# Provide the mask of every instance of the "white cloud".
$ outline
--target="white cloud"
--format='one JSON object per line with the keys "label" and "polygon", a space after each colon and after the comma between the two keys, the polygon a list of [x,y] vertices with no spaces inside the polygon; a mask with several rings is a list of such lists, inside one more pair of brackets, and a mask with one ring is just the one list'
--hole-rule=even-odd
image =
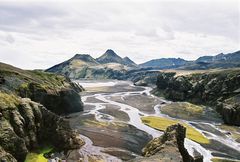
{"label": "white cloud", "polygon": [[189,1],[185,0],[177,1],[119,1],[121,0],[109,1],[74,1],[70,2],[66,1],[58,2],[50,1],[27,1],[1,2],[0,7],[0,61],[6,62],[22,68],[47,68],[53,65],[70,58],[76,53],[88,53],[95,57],[99,56],[105,52],[105,50],[110,48],[116,51],[121,56],[128,56],[138,63],[144,62],[149,59],[164,57],[181,57],[185,59],[195,59],[202,55],[214,55],[222,52],[227,53],[239,50],[240,24],[239,8],[237,0],[214,1],[205,1],[199,0]]}

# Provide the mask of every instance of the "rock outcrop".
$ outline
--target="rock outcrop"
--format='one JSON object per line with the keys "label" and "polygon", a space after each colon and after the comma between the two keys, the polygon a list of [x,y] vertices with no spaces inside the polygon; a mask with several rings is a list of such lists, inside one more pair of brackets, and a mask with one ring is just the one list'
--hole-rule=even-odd
{"label": "rock outcrop", "polygon": [[78,138],[76,133],[70,129],[69,123],[63,118],[56,115],[48,110],[42,105],[32,101],[27,98],[20,98],[16,96],[4,93],[1,92],[0,99],[0,111],[1,115],[0,120],[0,134],[1,152],[4,156],[1,157],[1,159],[13,159],[13,157],[18,161],[24,161],[25,157],[29,150],[33,150],[45,145],[53,146],[59,150],[65,150],[74,149],[78,148],[82,146],[84,142],[79,138]]}
{"label": "rock outcrop", "polygon": [[83,110],[83,105],[79,93],[83,89],[78,84],[73,83],[68,79],[64,77],[39,71],[30,71],[22,70],[6,64],[0,63],[0,160],[9,161],[17,161],[21,162],[24,161],[26,156],[29,151],[36,150],[41,147],[49,146],[53,147],[54,150],[59,151],[80,148],[84,142],[79,138],[77,133],[72,130],[67,119],[66,119],[55,114],[62,114],[79,111]]}
{"label": "rock outcrop", "polygon": [[81,102],[81,98],[79,94],[83,89],[80,85],[72,82],[68,79],[63,76],[47,73],[40,71],[27,71],[16,68],[6,64],[0,63],[0,75],[2,79],[0,79],[0,90],[13,93],[23,98],[29,98],[33,101],[40,103],[48,109],[53,112],[57,114],[64,114],[81,111],[83,110],[83,103]]}
{"label": "rock outcrop", "polygon": [[223,116],[223,119],[227,124],[240,125],[240,120],[239,116],[240,112],[239,104],[240,84],[240,69],[228,69],[230,70],[225,70],[213,72],[193,74],[184,76],[177,76],[176,78],[174,73],[162,73],[158,76],[157,83],[157,92],[161,92],[160,94],[164,95],[168,99],[175,101],[188,101],[193,103],[209,105],[215,107],[218,112]]}
{"label": "rock outcrop", "polygon": [[188,152],[184,146],[184,139],[186,135],[186,128],[179,124],[177,124],[168,127],[163,135],[159,137],[154,139],[147,144],[143,150],[143,154],[144,158],[135,159],[134,161],[139,162],[146,162],[150,161],[159,162],[202,162],[204,157],[200,156],[194,158],[190,156]]}
{"label": "rock outcrop", "polygon": [[79,92],[81,92],[81,88],[76,88],[77,86],[72,83],[61,88],[57,89],[52,88],[50,89],[42,87],[41,85],[37,83],[31,82],[24,87],[20,87],[19,90],[19,94],[21,97],[25,97],[29,98],[34,101],[40,103],[46,107],[53,112],[59,114],[64,114],[82,111],[83,109],[83,104],[80,99]]}

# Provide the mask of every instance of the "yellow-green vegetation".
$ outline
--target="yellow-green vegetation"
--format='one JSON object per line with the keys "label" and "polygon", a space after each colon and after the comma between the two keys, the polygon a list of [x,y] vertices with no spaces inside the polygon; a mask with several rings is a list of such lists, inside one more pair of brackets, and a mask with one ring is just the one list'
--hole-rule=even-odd
{"label": "yellow-green vegetation", "polygon": [[20,89],[21,88],[25,89],[28,88],[29,83],[24,83],[20,85]]}
{"label": "yellow-green vegetation", "polygon": [[199,106],[186,102],[176,102],[172,103],[162,107],[161,110],[161,112],[170,116],[179,118],[184,119],[195,119],[201,117],[203,114],[203,107]]}
{"label": "yellow-green vegetation", "polygon": [[94,120],[90,120],[88,119],[83,122],[85,125],[95,125],[97,127],[106,127],[110,125],[117,126],[126,125],[120,122],[103,122],[102,120],[102,122]]}
{"label": "yellow-green vegetation", "polygon": [[55,88],[63,86],[63,82],[65,81],[65,77],[63,76],[58,75],[46,72],[45,72],[34,70],[35,71],[30,71],[30,72],[34,78],[37,82],[38,83],[44,88]]}
{"label": "yellow-green vegetation", "polygon": [[190,139],[199,143],[205,144],[209,144],[210,143],[209,139],[208,139],[198,131],[196,129],[189,125],[178,120],[174,120],[162,117],[148,116],[147,117],[143,117],[141,118],[143,123],[153,128],[163,131],[165,131],[168,126],[173,125],[179,123],[186,127],[186,137]]}
{"label": "yellow-green vegetation", "polygon": [[239,142],[240,142],[240,128],[236,126],[232,126],[226,125],[223,124],[223,125],[218,126],[219,128],[225,131],[231,132],[230,136],[235,140]]}
{"label": "yellow-green vegetation", "polygon": [[0,91],[0,107],[4,109],[5,108],[14,108],[19,104],[19,100],[16,96],[12,94],[8,94]]}
{"label": "yellow-green vegetation", "polygon": [[[56,88],[60,88],[64,86],[66,80],[64,76],[58,75],[52,73],[44,72],[40,70],[24,70],[2,63],[0,63],[0,74],[3,78],[7,77],[8,79],[11,78],[11,88],[27,88],[28,84],[29,83],[33,83],[31,82],[38,84],[43,88],[47,89],[50,88],[54,89]],[[19,84],[20,82],[20,86]]]}
{"label": "yellow-green vegetation", "polygon": [[212,162],[240,162],[240,160],[233,160],[229,159],[217,158],[212,158],[212,160],[211,158]]}
{"label": "yellow-green vegetation", "polygon": [[85,87],[86,91],[91,92],[101,92],[108,91],[109,87],[105,86],[101,87],[87,87],[86,88]]}
{"label": "yellow-green vegetation", "polygon": [[36,152],[34,152],[28,153],[26,157],[25,162],[48,162],[48,158],[47,160],[44,156],[44,154],[49,152],[53,149],[51,148],[45,148],[40,150]]}

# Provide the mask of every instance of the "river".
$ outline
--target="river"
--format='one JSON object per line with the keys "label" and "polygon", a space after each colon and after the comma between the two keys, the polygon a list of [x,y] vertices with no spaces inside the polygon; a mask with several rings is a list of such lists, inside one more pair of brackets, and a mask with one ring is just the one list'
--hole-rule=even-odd
{"label": "river", "polygon": [[[81,156],[83,157],[83,161],[90,161],[89,158],[95,159],[101,159],[105,161],[122,161],[123,154],[126,159],[136,157],[139,153],[135,152],[134,148],[129,150],[127,144],[122,144],[121,140],[108,143],[108,139],[104,139],[104,136],[109,137],[109,141],[111,141],[110,137],[122,139],[128,142],[134,140],[132,134],[128,134],[126,138],[123,131],[123,133],[116,132],[130,126],[131,130],[138,132],[135,134],[140,134],[138,138],[144,138],[149,139],[148,136],[157,137],[161,136],[163,132],[152,128],[142,123],[141,117],[146,116],[157,116],[175,119],[173,118],[161,113],[161,106],[171,103],[170,101],[151,95],[152,88],[148,87],[138,87],[127,81],[118,81],[114,80],[104,81],[92,81],[78,80],[80,81],[75,81],[83,86],[87,90],[82,93],[82,100],[85,106],[85,109],[83,113],[71,114],[73,129],[78,129],[86,142],[85,146],[77,151],[78,155],[76,155],[76,151],[71,153],[69,160],[73,160]],[[222,123],[217,123],[210,121],[195,121],[181,120],[181,121],[191,125],[209,139],[213,141],[215,144],[203,145],[186,138],[184,144],[190,154],[193,155],[194,149],[204,156],[204,162],[209,162],[214,157],[221,157],[240,160],[240,144],[226,135],[226,131],[216,127]],[[135,140],[136,147],[142,147],[141,142],[139,145],[139,140]],[[115,125],[120,128],[113,131],[114,127],[111,125]],[[206,125],[211,129],[206,129]],[[102,123],[108,123],[107,126]],[[77,125],[81,122],[81,126]],[[101,143],[99,140],[101,135]],[[89,120],[88,117],[92,117]]]}

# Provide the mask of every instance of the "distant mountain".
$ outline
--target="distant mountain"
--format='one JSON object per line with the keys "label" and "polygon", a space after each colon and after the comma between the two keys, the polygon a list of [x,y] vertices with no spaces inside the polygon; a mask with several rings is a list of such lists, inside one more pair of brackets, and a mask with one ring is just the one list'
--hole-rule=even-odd
{"label": "distant mountain", "polygon": [[116,63],[124,65],[131,67],[135,67],[138,65],[136,64],[129,58],[128,57],[122,58],[116,54],[113,50],[109,49],[103,54],[103,55],[96,59],[97,62],[101,64]]}
{"label": "distant mountain", "polygon": [[162,59],[157,59],[151,60],[139,65],[141,67],[150,67],[163,69],[170,68],[174,68],[179,67],[185,65],[188,61],[185,60],[180,58],[160,58]]}
{"label": "distant mountain", "polygon": [[98,65],[99,63],[92,57],[88,54],[76,54],[75,56],[70,59],[70,60],[74,60],[79,61],[79,63],[83,64],[92,65]]}
{"label": "distant mountain", "polygon": [[124,56],[123,61],[125,65],[133,66],[137,66],[138,65],[134,62],[128,57],[125,57]]}
{"label": "distant mountain", "polygon": [[111,63],[115,63],[124,64],[124,62],[122,58],[116,54],[113,50],[109,49],[103,54],[103,55],[96,59],[97,61],[98,62],[102,64]]}
{"label": "distant mountain", "polygon": [[213,56],[204,56],[200,57],[195,61],[190,64],[188,64],[185,66],[184,66],[180,68],[187,69],[192,69],[190,70],[199,69],[207,69],[220,68],[224,69],[225,68],[229,68],[240,67],[240,51],[238,51],[236,52],[227,54],[223,54],[223,53]]}
{"label": "distant mountain", "polygon": [[240,51],[237,51],[237,52],[226,54],[224,54],[222,53],[215,56],[203,56],[198,58],[195,62],[198,62],[196,63],[201,62],[209,63],[224,62],[240,62]]}
{"label": "distant mountain", "polygon": [[130,63],[132,64],[126,62],[112,50],[107,50],[102,56],[97,59],[92,58],[90,55],[86,54],[76,54],[75,56],[68,60],[54,66],[46,70],[47,72],[51,72],[64,75],[72,79],[86,78],[91,79],[115,79],[131,68],[133,68],[134,63]]}
{"label": "distant mountain", "polygon": [[60,74],[64,74],[64,75],[68,73],[71,69],[81,68],[91,66],[96,66],[100,64],[93,58],[90,55],[86,54],[76,54],[75,56],[68,60],[54,66],[46,70],[48,72],[52,72]]}
{"label": "distant mountain", "polygon": [[103,55],[96,59],[87,54],[76,54],[75,56],[68,60],[54,66],[46,70],[47,72],[51,72],[64,75],[72,79],[86,78],[91,79],[125,79],[130,77],[131,73],[135,73],[137,74],[140,70],[145,76],[144,71],[151,71],[161,69],[182,69],[191,70],[206,69],[223,68],[227,68],[240,67],[240,51],[232,53],[226,54],[219,54],[215,56],[204,56],[200,57],[195,61],[187,61],[183,59],[179,58],[163,58],[151,60],[139,65],[135,64],[130,58],[126,57],[122,58],[116,54],[112,49],[108,49]]}

